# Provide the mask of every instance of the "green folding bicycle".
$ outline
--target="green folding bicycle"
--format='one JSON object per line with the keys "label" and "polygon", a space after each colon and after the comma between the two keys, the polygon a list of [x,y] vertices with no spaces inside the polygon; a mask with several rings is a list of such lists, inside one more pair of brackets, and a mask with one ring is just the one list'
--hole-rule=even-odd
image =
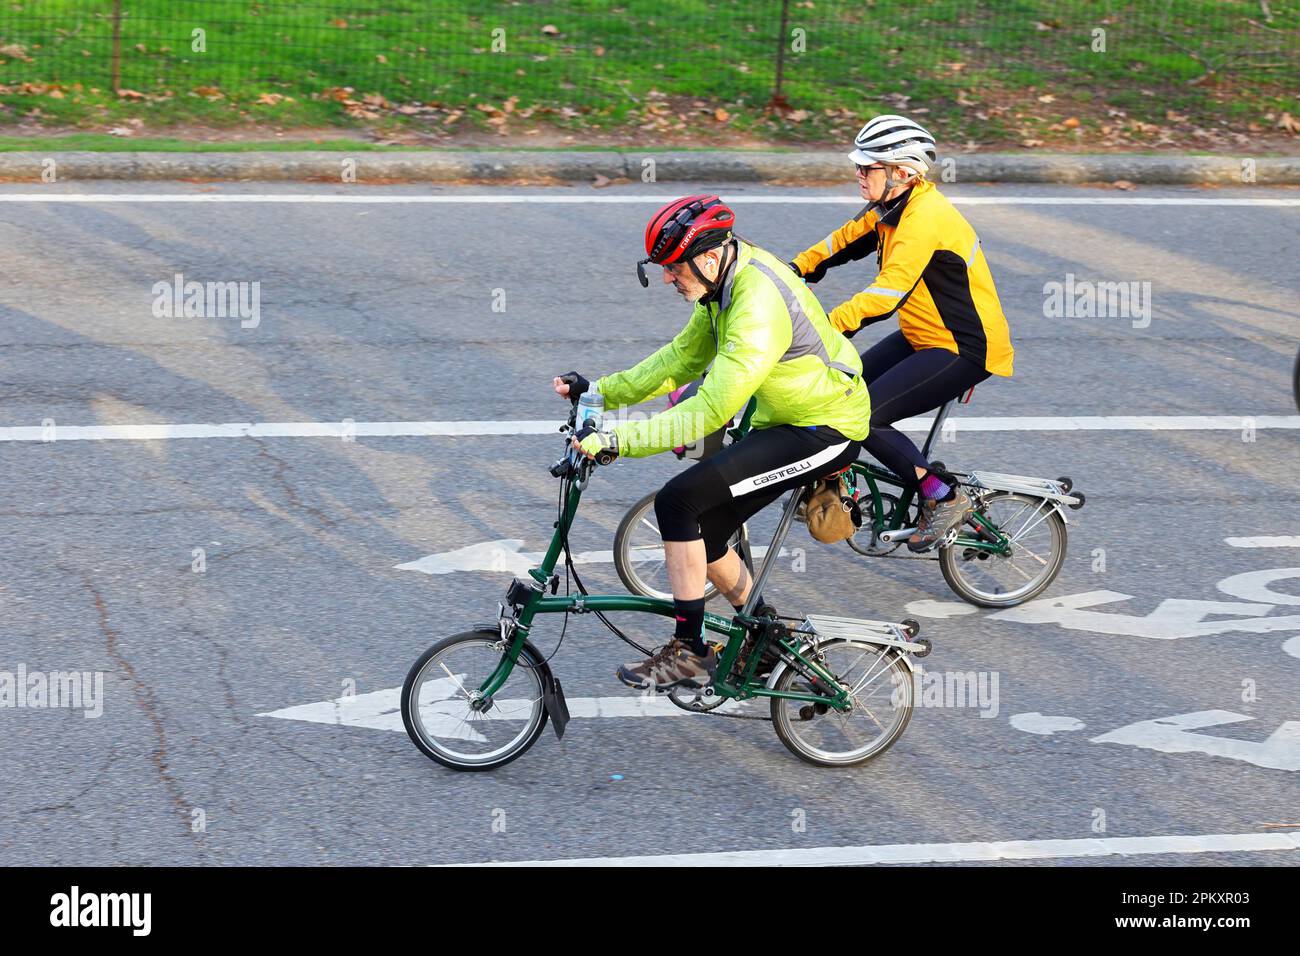
{"label": "green folding bicycle", "polygon": [[[847,489],[857,497],[862,519],[861,529],[846,543],[863,556],[938,561],[944,578],[956,595],[977,606],[999,609],[1018,605],[1038,596],[1053,582],[1064,563],[1067,545],[1067,509],[1082,509],[1086,496],[1074,490],[1071,478],[1046,479],[982,471],[950,472],[971,497],[975,509],[967,521],[929,551],[918,555],[898,548],[914,533],[920,504],[910,483],[865,457],[854,462],[845,477]],[[649,597],[668,597],[666,565],[654,511],[655,492],[650,492],[628,509],[615,534],[613,557],[616,570],[629,592]],[[939,407],[921,451],[927,460],[956,400]],[[742,526],[731,543],[752,570],[756,549],[751,549],[747,526]],[[753,402],[737,426],[725,433],[731,441],[744,439]],[[706,599],[717,594],[711,583],[706,590]],[[721,436],[714,436],[713,448],[721,446]],[[970,391],[960,401],[969,402]],[[933,465],[944,471],[941,461]]]}
{"label": "green folding bicycle", "polygon": [[[701,688],[677,688],[669,695],[673,703],[689,711],[747,716],[723,705],[765,697],[770,702],[770,720],[780,741],[802,760],[826,767],[855,766],[882,754],[901,736],[910,718],[914,700],[913,657],[924,657],[931,649],[915,621],[885,622],[809,614],[798,618],[755,616],[753,608],[810,485],[790,493],[767,556],[744,609],[730,618],[706,612],[705,628],[721,639],[714,684]],[[401,710],[407,733],[424,754],[444,766],[463,771],[491,770],[518,758],[540,738],[548,718],[560,738],[571,716],[559,678],[531,638],[538,615],[593,614],[614,633],[646,655],[650,654],[605,617],[606,612],[640,612],[671,618],[674,612],[671,598],[587,594],[572,565],[568,539],[582,495],[597,465],[566,448],[566,456],[550,468],[561,484],[554,535],[540,565],[510,584],[495,621],[445,638],[426,650],[411,667],[402,689]],[[565,564],[566,594],[559,595],[561,558]],[[567,442],[574,432],[574,415],[563,427]],[[577,585],[578,593],[569,593],[569,578]]]}

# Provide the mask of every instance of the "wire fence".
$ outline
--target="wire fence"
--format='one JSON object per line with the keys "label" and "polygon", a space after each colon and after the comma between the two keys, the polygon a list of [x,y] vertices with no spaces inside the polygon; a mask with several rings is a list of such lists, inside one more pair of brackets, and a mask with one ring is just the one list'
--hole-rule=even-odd
{"label": "wire fence", "polygon": [[1135,86],[1228,84],[1248,96],[1251,86],[1293,88],[1300,73],[1300,0],[1040,0],[413,0],[286,2],[259,0],[11,0],[0,7],[0,84],[53,83],[150,94],[209,90],[233,94],[293,91],[319,97],[342,87],[400,102],[492,100],[592,110],[640,102],[646,90],[751,106],[822,107],[848,96],[923,98],[958,103],[991,89],[1064,87],[1085,95],[1107,95]]}

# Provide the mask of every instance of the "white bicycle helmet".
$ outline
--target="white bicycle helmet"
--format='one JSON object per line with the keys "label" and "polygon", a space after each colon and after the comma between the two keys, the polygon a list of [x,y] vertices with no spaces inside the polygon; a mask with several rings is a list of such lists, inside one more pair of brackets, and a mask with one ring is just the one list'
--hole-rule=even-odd
{"label": "white bicycle helmet", "polygon": [[913,121],[898,115],[889,114],[874,117],[865,124],[855,138],[855,150],[848,155],[854,164],[866,166],[875,163],[908,167],[916,171],[918,175],[924,175],[937,158],[935,139],[928,131]]}

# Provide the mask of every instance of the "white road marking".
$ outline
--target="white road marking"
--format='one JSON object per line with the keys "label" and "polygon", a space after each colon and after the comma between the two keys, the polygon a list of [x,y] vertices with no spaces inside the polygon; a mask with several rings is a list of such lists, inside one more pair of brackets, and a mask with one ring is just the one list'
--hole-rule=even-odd
{"label": "white road marking", "polygon": [[1228,537],[1223,540],[1230,546],[1240,548],[1300,548],[1300,535],[1285,535],[1283,536]]}
{"label": "white road marking", "polygon": [[1084,722],[1072,717],[1043,715],[1039,711],[1012,715],[1009,720],[1011,727],[1032,734],[1050,736],[1057,733],[1078,731],[1085,726]]}
{"label": "white road marking", "polygon": [[[289,707],[256,715],[290,720],[391,731],[404,731],[400,708],[401,687],[396,687],[369,693]],[[571,718],[672,717],[693,715],[673,704],[663,695],[643,695],[631,691],[621,697],[568,697],[566,701]],[[729,702],[720,706],[719,711],[743,713],[758,706],[766,708],[765,702],[760,705],[750,702],[739,704]]]}
{"label": "white road marking", "polygon": [[[256,193],[234,194],[144,193],[67,193],[24,192],[20,193],[0,193],[0,202],[75,204],[95,203],[320,204],[398,205],[407,204],[608,204],[661,205],[679,198],[674,195],[641,195],[633,194],[591,195],[580,193],[570,195],[505,193],[499,194],[437,194],[367,195],[323,193]],[[1280,197],[1152,197],[1130,196],[967,196],[954,195],[947,197],[956,205],[988,205],[1055,206],[1082,205],[1292,207],[1300,206],[1300,199]],[[756,195],[738,194],[727,198],[729,204],[808,205],[862,206],[862,199],[856,196]]]}
{"label": "white road marking", "polygon": [[[1169,640],[1234,632],[1265,633],[1300,629],[1300,616],[1266,617],[1276,605],[1176,599],[1165,599],[1148,615],[1139,616],[1089,610],[1093,607],[1132,599],[1132,595],[1106,590],[1097,590],[1077,594],[1033,600],[1021,606],[992,613],[987,619],[1030,624],[1053,624],[1068,630],[1077,630],[1100,634]],[[1232,614],[1237,620],[1207,619]]]}
{"label": "white road marking", "polygon": [[1176,854],[1278,851],[1300,851],[1300,833],[1242,833],[984,842],[908,844],[743,851],[508,862],[463,865],[575,867],[580,866],[622,867],[727,866],[855,866],[859,865],[982,862],[1005,860],[1055,859]]}
{"label": "white road marking", "polygon": [[1218,582],[1215,586],[1219,591],[1247,602],[1258,602],[1285,605],[1300,605],[1300,596],[1272,589],[1269,585],[1276,581],[1300,578],[1300,568],[1275,568],[1246,572],[1230,576]]}
{"label": "white road marking", "polygon": [[1221,710],[1209,710],[1138,722],[1093,738],[1092,743],[1116,743],[1168,753],[1201,753],[1246,762],[1257,766],[1294,772],[1300,770],[1300,721],[1285,721],[1265,741],[1254,741],[1192,733],[1196,729],[1252,720],[1249,716]]}
{"label": "white road marking", "polygon": [[[545,552],[519,552],[524,542],[520,539],[501,539],[469,545],[452,551],[428,555],[415,561],[397,565],[394,569],[416,571],[427,574],[438,575],[456,572],[499,572],[523,575],[540,564]],[[614,562],[612,549],[573,553],[573,564],[597,564]],[[662,547],[635,548],[631,553],[632,562],[665,560]],[[754,559],[762,559],[767,554],[768,546],[756,546],[751,549]],[[792,552],[783,547],[778,555],[783,558]]]}
{"label": "white road marking", "polygon": [[[305,438],[426,437],[558,435],[559,420],[544,420],[363,422],[290,422],[187,424],[157,424],[14,426],[0,427],[0,441],[23,442],[126,440],[145,441],[196,438]],[[974,417],[949,421],[957,431],[1006,432],[1043,431],[1148,431],[1219,430],[1239,431],[1248,425],[1256,429],[1300,429],[1300,415],[1290,416],[1081,416],[1059,417]],[[910,432],[927,432],[932,422],[930,418],[910,418],[895,426]]]}
{"label": "white road marking", "polygon": [[1287,640],[1282,646],[1282,650],[1290,656],[1300,659],[1300,634]]}
{"label": "white road marking", "polygon": [[938,619],[944,619],[977,613],[979,609],[963,601],[952,601],[928,599],[923,599],[908,603],[904,610],[905,614]]}

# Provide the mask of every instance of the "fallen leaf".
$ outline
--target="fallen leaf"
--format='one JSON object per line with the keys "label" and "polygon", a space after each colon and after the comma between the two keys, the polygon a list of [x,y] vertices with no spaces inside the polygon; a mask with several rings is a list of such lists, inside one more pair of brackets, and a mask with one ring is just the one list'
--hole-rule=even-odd
{"label": "fallen leaf", "polygon": [[381,64],[387,64],[388,61],[385,55],[381,54],[376,54],[376,61]]}
{"label": "fallen leaf", "polygon": [[1293,118],[1289,112],[1283,112],[1277,124],[1278,128],[1283,129],[1291,133],[1300,133],[1300,122]]}
{"label": "fallen leaf", "polygon": [[1050,94],[1044,94],[1037,98],[1039,102],[1047,104],[1053,103],[1056,99],[1054,95]]}
{"label": "fallen leaf", "polygon": [[714,112],[714,118],[719,122],[727,122],[731,115],[723,108],[719,107]]}
{"label": "fallen leaf", "polygon": [[541,27],[541,33],[550,36],[557,36],[561,35],[559,30],[554,24],[547,24]]}
{"label": "fallen leaf", "polygon": [[1028,138],[1021,141],[1021,145],[1028,148],[1034,148],[1043,145],[1043,141],[1039,139]]}
{"label": "fallen leaf", "polygon": [[598,173],[596,174],[592,184],[593,188],[602,188],[608,186],[611,181],[608,177]]}
{"label": "fallen leaf", "polygon": [[119,89],[117,96],[128,99],[144,99],[144,94],[130,89]]}
{"label": "fallen leaf", "polygon": [[1076,117],[1069,117],[1062,122],[1063,126],[1070,129],[1077,128],[1080,124],[1080,120]]}
{"label": "fallen leaf", "polygon": [[349,25],[347,20],[342,18],[337,18],[331,21],[330,20],[332,26],[342,29],[347,29]]}
{"label": "fallen leaf", "polygon": [[1130,181],[1124,180],[1118,180],[1111,184],[1114,188],[1125,191],[1132,191],[1137,188],[1135,184]]}

